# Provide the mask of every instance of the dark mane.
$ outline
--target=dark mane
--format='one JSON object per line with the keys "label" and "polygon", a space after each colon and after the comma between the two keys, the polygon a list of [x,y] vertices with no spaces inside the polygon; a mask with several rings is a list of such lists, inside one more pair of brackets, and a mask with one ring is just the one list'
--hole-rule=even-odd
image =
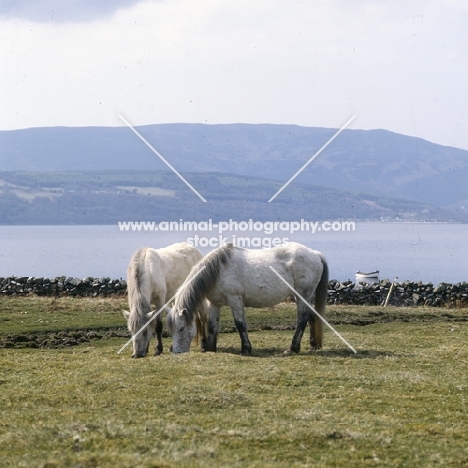
{"label": "dark mane", "polygon": [[206,296],[214,286],[219,276],[221,265],[227,264],[230,260],[234,249],[233,244],[227,244],[218,248],[211,252],[193,267],[184,284],[179,290],[175,299],[174,310],[179,311],[186,308],[189,325],[193,322],[196,316],[196,310],[200,307]]}

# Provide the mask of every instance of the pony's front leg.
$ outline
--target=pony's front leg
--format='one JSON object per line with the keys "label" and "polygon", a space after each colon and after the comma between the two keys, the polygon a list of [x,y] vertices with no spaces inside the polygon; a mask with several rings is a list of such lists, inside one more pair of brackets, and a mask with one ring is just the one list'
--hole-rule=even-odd
{"label": "pony's front leg", "polygon": [[296,298],[297,308],[297,319],[296,330],[291,343],[290,350],[291,352],[298,353],[300,350],[300,346],[302,337],[309,318],[309,311],[308,307],[304,304],[300,298]]}
{"label": "pony's front leg", "polygon": [[216,352],[217,348],[217,340],[219,332],[220,307],[212,305],[210,304],[208,312],[208,335],[202,344],[202,351]]}
{"label": "pony's front leg", "polygon": [[249,356],[251,355],[252,347],[248,335],[247,328],[247,324],[245,320],[244,307],[243,303],[242,298],[237,298],[234,300],[229,300],[228,302],[231,308],[236,328],[239,333],[241,341],[241,355]]}

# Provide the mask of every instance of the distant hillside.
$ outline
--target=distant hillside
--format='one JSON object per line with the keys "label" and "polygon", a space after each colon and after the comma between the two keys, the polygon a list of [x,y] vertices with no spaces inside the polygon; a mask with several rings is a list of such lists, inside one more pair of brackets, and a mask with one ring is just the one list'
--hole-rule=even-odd
{"label": "distant hillside", "polygon": [[[468,151],[439,145],[417,138],[410,137],[383,130],[344,130],[313,162],[298,179],[297,182],[362,192],[377,195],[403,197],[422,202],[433,203],[440,206],[468,204]],[[180,172],[221,172],[286,181],[317,151],[335,134],[335,129],[301,127],[292,125],[258,125],[242,124],[220,125],[184,124],[163,124],[137,127],[138,131]],[[83,127],[77,128],[55,127],[0,132],[0,170],[15,171],[92,171],[129,169],[134,170],[166,170],[167,168],[128,127]]]}
{"label": "distant hillside", "polygon": [[351,220],[355,221],[372,220],[439,221],[460,221],[436,206],[399,199],[379,197],[327,188],[294,184],[271,204],[266,201],[282,186],[280,182],[245,176],[215,173],[205,174],[190,173],[185,176],[208,201],[203,202],[171,172],[152,171],[34,172],[29,173],[8,171],[0,173],[0,224],[115,224],[120,221],[178,221],[181,217],[185,220],[204,221],[211,218],[215,221],[233,219],[241,221],[251,219],[262,221],[289,220]]}
{"label": "distant hillside", "polygon": [[[468,208],[468,151],[439,145],[417,138],[397,134],[383,130],[344,130],[280,196],[285,196],[291,188],[299,183],[369,194],[374,197],[397,197],[454,209],[462,216]],[[138,131],[181,173],[197,173],[219,172],[286,181],[317,151],[334,135],[336,129],[312,128],[289,125],[258,125],[242,124],[220,125],[184,124],[162,124],[137,127]],[[97,127],[67,128],[63,127],[30,129],[0,132],[0,171],[74,171],[131,170],[166,170],[167,168],[128,127],[111,128]]]}

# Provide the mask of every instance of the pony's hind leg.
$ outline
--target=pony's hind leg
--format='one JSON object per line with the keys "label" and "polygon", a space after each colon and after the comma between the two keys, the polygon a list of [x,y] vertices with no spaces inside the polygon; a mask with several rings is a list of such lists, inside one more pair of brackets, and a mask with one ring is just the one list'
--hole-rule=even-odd
{"label": "pony's hind leg", "polygon": [[312,311],[309,311],[309,318],[308,320],[310,332],[310,351],[314,351],[318,349],[318,348],[315,337],[315,320],[319,320]]}
{"label": "pony's hind leg", "polygon": [[297,319],[296,330],[291,343],[290,350],[291,352],[298,353],[300,350],[300,346],[304,331],[308,321],[309,317],[309,312],[308,307],[304,304],[300,298],[296,298],[297,310]]}

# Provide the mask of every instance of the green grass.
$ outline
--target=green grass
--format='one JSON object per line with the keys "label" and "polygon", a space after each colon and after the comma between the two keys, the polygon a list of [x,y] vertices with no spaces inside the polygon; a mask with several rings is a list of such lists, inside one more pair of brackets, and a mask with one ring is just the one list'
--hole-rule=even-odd
{"label": "green grass", "polygon": [[[467,407],[468,323],[441,316],[447,311],[439,310],[439,317],[424,318],[427,310],[405,309],[412,322],[395,321],[361,326],[341,324],[335,327],[359,352],[353,355],[336,336],[327,330],[323,351],[284,357],[283,353],[292,338],[292,330],[270,329],[250,333],[255,356],[241,358],[239,338],[235,332],[220,335],[218,353],[201,353],[194,343],[190,354],[130,359],[131,349],[116,354],[126,339],[115,338],[64,349],[0,349],[0,465],[7,467],[162,467],[166,466],[339,467],[385,466],[416,467],[438,466],[451,467],[468,465],[468,416]],[[120,304],[67,299],[63,304],[71,308],[75,300],[76,314],[94,306],[110,317],[119,314]],[[371,316],[369,307],[349,309],[349,316]],[[329,316],[347,314],[347,308],[331,308]],[[0,302],[1,309],[9,301],[12,308],[16,298]],[[27,302],[21,302],[22,311],[27,310]],[[171,340],[166,337],[164,345],[168,349]],[[417,321],[418,310],[423,318]]]}
{"label": "green grass", "polygon": [[88,328],[101,328],[125,326],[125,319],[121,313],[121,309],[129,309],[125,298],[108,298],[104,299],[90,298],[80,298],[62,297],[57,299],[48,297],[26,296],[28,297],[0,297],[0,335],[11,333],[28,333],[83,329]]}
{"label": "green grass", "polygon": [[[28,333],[49,332],[65,330],[127,327],[121,309],[128,309],[127,299],[123,297],[91,298],[20,296],[0,296],[0,336],[10,333]],[[365,325],[398,321],[414,322],[427,321],[468,321],[468,309],[455,309],[424,307],[409,308],[368,306],[328,306],[327,311],[327,320],[333,324],[346,324]],[[246,317],[251,330],[274,328],[294,329],[296,320],[295,303],[283,303],[274,307],[263,309],[246,309]],[[235,331],[234,323],[229,308],[223,308],[221,319],[221,331]]]}

